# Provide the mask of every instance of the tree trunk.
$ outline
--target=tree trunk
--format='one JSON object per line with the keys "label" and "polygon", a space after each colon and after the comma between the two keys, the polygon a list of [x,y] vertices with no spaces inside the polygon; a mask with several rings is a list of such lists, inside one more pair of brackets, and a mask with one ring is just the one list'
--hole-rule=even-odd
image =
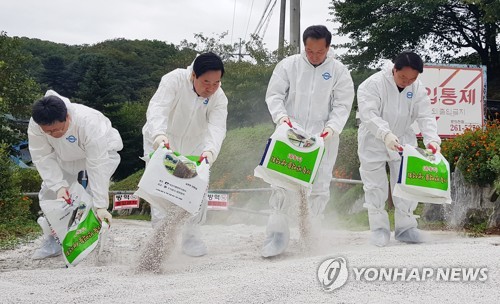
{"label": "tree trunk", "polygon": [[[487,65],[487,70],[488,80],[492,80],[499,76],[500,76],[500,61],[498,47],[496,40],[497,35],[498,31],[498,27],[494,24],[488,23],[485,25],[486,47]],[[484,62],[483,58],[481,55],[482,62]]]}

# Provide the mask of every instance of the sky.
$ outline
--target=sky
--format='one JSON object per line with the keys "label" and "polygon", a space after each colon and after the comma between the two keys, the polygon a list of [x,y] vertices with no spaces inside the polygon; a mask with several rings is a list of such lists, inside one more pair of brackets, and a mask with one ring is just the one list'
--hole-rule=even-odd
{"label": "sky", "polygon": [[[5,31],[10,38],[16,36],[34,38],[73,45],[92,44],[115,38],[159,40],[178,45],[184,39],[195,43],[194,33],[201,33],[206,37],[217,37],[225,31],[229,31],[223,43],[237,43],[239,39],[248,40],[258,25],[268,0],[115,0],[88,0],[84,1],[70,0],[3,0],[0,5],[0,31]],[[332,32],[334,25],[329,14],[330,0],[301,0],[301,33],[308,25],[319,24],[326,25]],[[278,41],[280,0],[278,0],[264,36],[265,47],[271,50],[277,49]],[[289,9],[287,4],[285,38],[289,42]]]}

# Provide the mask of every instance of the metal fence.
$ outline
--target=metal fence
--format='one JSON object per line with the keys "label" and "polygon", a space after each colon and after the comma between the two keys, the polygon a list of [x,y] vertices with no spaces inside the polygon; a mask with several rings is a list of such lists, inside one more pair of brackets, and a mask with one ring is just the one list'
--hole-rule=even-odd
{"label": "metal fence", "polygon": [[[272,191],[272,188],[268,187],[266,188],[258,188],[236,189],[215,189],[209,190],[209,193],[234,193],[257,192],[263,192]],[[342,179],[336,178],[332,178],[332,182],[338,183],[355,184],[362,184],[361,180]],[[117,190],[119,191],[113,190],[115,191],[109,191],[109,194],[133,194],[136,190]],[[28,192],[23,195],[30,197],[34,197],[38,196],[38,192]]]}

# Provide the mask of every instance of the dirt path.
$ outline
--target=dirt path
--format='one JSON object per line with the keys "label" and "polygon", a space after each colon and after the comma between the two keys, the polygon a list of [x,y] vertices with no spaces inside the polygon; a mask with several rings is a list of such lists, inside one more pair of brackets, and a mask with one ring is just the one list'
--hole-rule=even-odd
{"label": "dirt path", "polygon": [[[122,220],[115,220],[108,241],[108,247],[99,261],[93,256],[76,267],[66,269],[62,257],[33,262],[29,258],[41,240],[21,246],[14,250],[0,251],[0,303],[275,303],[380,303],[389,301],[393,303],[497,303],[500,298],[500,237],[468,238],[452,232],[431,232],[428,242],[418,245],[410,245],[391,240],[389,246],[382,248],[367,245],[369,231],[355,232],[323,229],[319,244],[310,252],[303,252],[298,240],[299,230],[293,227],[289,249],[281,256],[271,259],[262,259],[259,254],[264,237],[265,227],[240,224],[228,226],[222,225],[206,225],[202,227],[203,236],[209,249],[209,255],[197,259],[182,255],[178,247],[174,249],[172,255],[163,265],[160,274],[134,272],[142,246],[152,232],[149,222]],[[487,269],[488,278],[485,282],[439,281],[433,278],[422,281],[412,280],[408,282],[401,281],[357,280],[354,269],[371,268],[376,270],[381,267],[398,268],[458,268],[481,267]],[[317,278],[318,267],[324,260],[337,257],[346,258],[350,276],[344,286],[331,292],[324,292]]]}

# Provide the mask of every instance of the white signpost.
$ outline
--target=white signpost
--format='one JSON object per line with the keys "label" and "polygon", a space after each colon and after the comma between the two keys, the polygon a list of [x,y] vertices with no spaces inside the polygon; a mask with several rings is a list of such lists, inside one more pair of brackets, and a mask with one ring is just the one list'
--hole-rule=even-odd
{"label": "white signpost", "polygon": [[[443,138],[450,138],[462,133],[468,128],[484,127],[484,110],[486,91],[486,68],[482,66],[450,65],[429,65],[424,67],[424,72],[418,77],[425,86],[428,94],[431,100],[432,108],[432,112],[436,117],[439,136]],[[414,126],[417,134],[420,133],[415,123]]]}
{"label": "white signpost", "polygon": [[113,200],[113,210],[131,209],[135,208],[139,208],[139,197],[135,195],[129,194],[115,194]]}
{"label": "white signpost", "polygon": [[228,194],[218,193],[210,193],[209,191],[208,196],[208,210],[228,210]]}

